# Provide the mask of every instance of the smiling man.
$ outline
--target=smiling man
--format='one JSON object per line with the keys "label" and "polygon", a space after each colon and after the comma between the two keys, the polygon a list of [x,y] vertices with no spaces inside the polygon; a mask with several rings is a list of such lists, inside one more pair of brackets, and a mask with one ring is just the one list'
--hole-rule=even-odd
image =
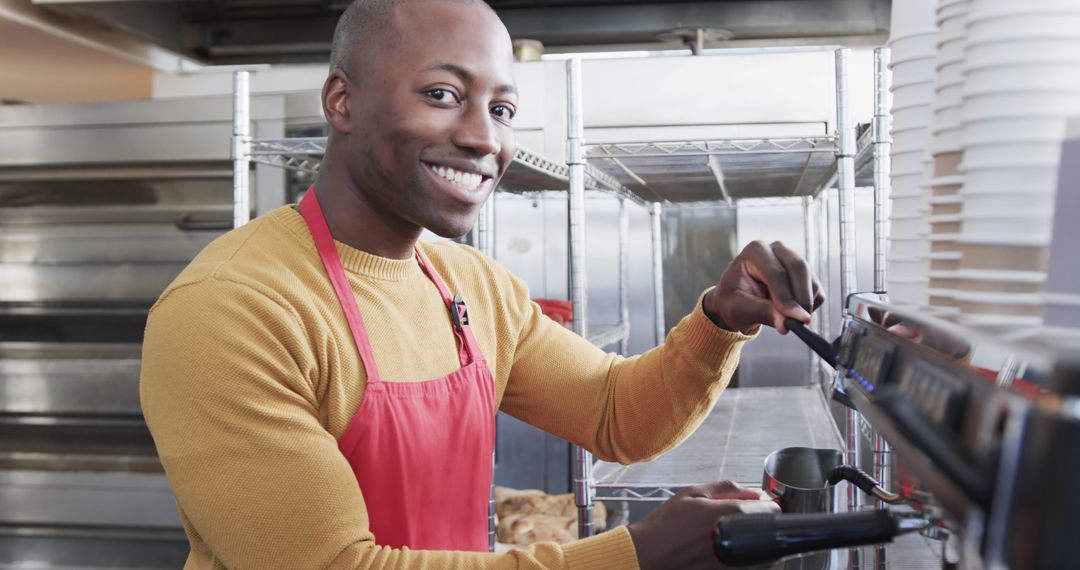
{"label": "smiling man", "polygon": [[805,263],[781,245],[751,244],[659,347],[632,359],[605,353],[543,316],[521,281],[470,247],[417,241],[424,227],[446,237],[464,235],[515,154],[512,120],[517,106],[510,37],[491,9],[478,0],[361,0],[348,7],[335,32],[330,73],[321,96],[331,133],[318,179],[299,205],[280,208],[211,243],[169,287],[150,312],[144,343],[141,401],[192,547],[186,568],[682,568],[712,564],[709,529],[720,514],[776,510],[759,492],[723,482],[686,489],[640,522],[568,545],[540,544],[499,555],[487,553],[487,507],[491,479],[495,413],[501,410],[590,450],[600,458],[627,463],[654,457],[685,439],[706,416],[732,375],[742,345],[762,323],[780,327],[785,316],[807,321],[823,295]]}

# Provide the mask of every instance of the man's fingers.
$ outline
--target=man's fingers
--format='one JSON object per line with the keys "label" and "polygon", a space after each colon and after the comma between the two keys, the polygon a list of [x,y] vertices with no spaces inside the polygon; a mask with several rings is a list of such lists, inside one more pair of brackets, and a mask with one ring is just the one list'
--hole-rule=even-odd
{"label": "man's fingers", "polygon": [[763,497],[764,493],[761,489],[745,487],[734,482],[725,480],[726,481],[717,481],[685,488],[678,494],[684,496],[697,498],[718,499],[759,500]]}
{"label": "man's fingers", "polygon": [[775,256],[786,271],[792,294],[798,304],[809,313],[813,308],[813,276],[807,263],[797,254],[788,248],[781,242],[777,241],[770,246]]}
{"label": "man's fingers", "polygon": [[825,302],[826,298],[823,287],[816,276],[813,279],[814,306],[813,307],[815,311],[817,309]]}
{"label": "man's fingers", "polygon": [[720,500],[716,505],[720,516],[731,514],[777,513],[781,511],[779,505],[772,501],[754,500]]}
{"label": "man's fingers", "polygon": [[800,306],[793,294],[787,272],[770,247],[763,250],[756,250],[759,254],[753,256],[748,268],[753,278],[766,288],[775,311],[772,317],[758,322],[766,323],[771,322],[782,334],[787,332],[783,324],[784,317],[790,317],[803,322],[809,322],[810,317],[808,312]]}

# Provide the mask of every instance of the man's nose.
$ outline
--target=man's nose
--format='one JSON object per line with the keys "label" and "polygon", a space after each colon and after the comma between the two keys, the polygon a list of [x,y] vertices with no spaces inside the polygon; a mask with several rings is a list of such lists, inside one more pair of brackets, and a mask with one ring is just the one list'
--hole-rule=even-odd
{"label": "man's nose", "polygon": [[501,149],[502,145],[499,136],[499,131],[494,119],[490,114],[486,106],[473,106],[464,113],[454,132],[452,139],[455,145],[463,149],[467,149],[480,156],[497,154]]}

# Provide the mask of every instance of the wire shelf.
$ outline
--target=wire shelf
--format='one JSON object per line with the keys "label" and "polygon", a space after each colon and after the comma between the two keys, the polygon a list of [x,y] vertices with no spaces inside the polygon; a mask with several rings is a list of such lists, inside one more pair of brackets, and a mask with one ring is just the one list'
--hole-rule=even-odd
{"label": "wire shelf", "polygon": [[629,333],[629,327],[628,322],[616,325],[590,325],[590,333],[587,338],[591,343],[599,347],[605,347],[619,342],[628,337]]}
{"label": "wire shelf", "polygon": [[643,199],[652,202],[698,202],[722,200],[729,203],[748,198],[805,196],[815,194],[833,170],[838,144],[835,135],[817,136],[616,143],[591,145],[587,149],[587,155],[592,162]]}
{"label": "wire shelf", "polygon": [[764,460],[774,450],[785,447],[845,448],[820,389],[814,385],[797,387],[735,388],[727,390],[719,399],[711,414],[688,439],[653,461],[626,466],[600,461],[593,466],[597,500],[664,501],[682,487],[724,479],[755,487],[761,485]]}

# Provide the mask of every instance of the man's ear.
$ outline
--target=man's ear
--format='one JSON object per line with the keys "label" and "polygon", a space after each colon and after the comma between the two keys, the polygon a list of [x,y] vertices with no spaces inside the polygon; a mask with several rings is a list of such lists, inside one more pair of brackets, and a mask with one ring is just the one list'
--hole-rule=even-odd
{"label": "man's ear", "polygon": [[348,134],[351,129],[350,119],[351,95],[351,89],[348,78],[343,70],[337,68],[332,70],[324,84],[322,92],[322,102],[324,114],[326,119],[333,130],[340,133]]}

